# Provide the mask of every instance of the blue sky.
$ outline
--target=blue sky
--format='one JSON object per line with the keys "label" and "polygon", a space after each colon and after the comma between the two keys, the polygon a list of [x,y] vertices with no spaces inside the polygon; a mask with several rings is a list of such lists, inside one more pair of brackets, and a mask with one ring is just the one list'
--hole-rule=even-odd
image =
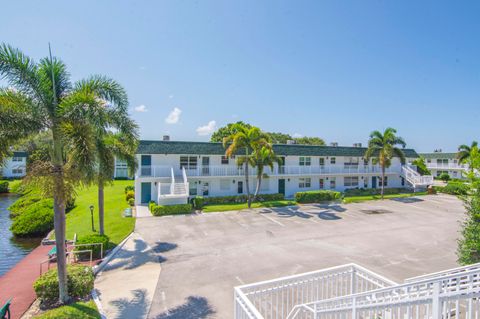
{"label": "blue sky", "polygon": [[233,121],[242,120],[257,125],[266,131],[279,131],[297,135],[320,136],[328,142],[336,141],[343,145],[367,141],[371,130],[394,126],[410,147],[427,152],[439,147],[446,151],[454,151],[458,145],[480,138],[480,21],[478,17],[480,2],[419,1],[241,1],[9,1],[2,4],[2,18],[0,22],[0,40],[20,48],[37,60],[48,53],[48,41],[52,44],[54,53],[66,62],[74,80],[96,73],[108,75],[124,85],[129,94],[132,115],[141,127],[141,138],[158,139],[166,133],[176,140],[207,140],[212,129]]}

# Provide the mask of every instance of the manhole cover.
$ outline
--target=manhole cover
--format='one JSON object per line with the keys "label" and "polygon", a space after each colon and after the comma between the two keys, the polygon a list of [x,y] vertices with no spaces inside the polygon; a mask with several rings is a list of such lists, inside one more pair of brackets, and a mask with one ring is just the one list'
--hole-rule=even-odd
{"label": "manhole cover", "polygon": [[391,213],[393,212],[388,210],[382,209],[373,209],[371,210],[361,210],[362,213],[369,214],[380,214]]}

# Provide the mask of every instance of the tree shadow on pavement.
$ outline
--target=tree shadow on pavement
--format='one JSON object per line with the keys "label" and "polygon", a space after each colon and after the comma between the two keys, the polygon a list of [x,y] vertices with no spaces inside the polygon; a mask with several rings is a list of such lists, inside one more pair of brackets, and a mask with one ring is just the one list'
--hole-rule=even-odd
{"label": "tree shadow on pavement", "polygon": [[171,309],[164,313],[150,318],[155,319],[201,319],[208,318],[208,316],[213,315],[215,312],[210,304],[206,298],[198,296],[188,296],[186,303],[179,306]]}
{"label": "tree shadow on pavement", "polygon": [[109,303],[114,306],[118,311],[115,318],[121,319],[140,318],[146,316],[147,314],[148,307],[150,303],[146,296],[146,289],[138,289],[133,291],[132,290],[133,298],[122,298],[114,300]]}
{"label": "tree shadow on pavement", "polygon": [[273,208],[261,210],[260,213],[263,214],[273,213],[277,215],[282,218],[298,217],[307,219],[313,217],[312,215],[305,213],[299,210],[299,207],[281,207],[279,208]]}
{"label": "tree shadow on pavement", "polygon": [[412,197],[407,197],[403,198],[393,198],[390,200],[397,201],[403,203],[412,203],[423,202],[424,200],[420,198]]}

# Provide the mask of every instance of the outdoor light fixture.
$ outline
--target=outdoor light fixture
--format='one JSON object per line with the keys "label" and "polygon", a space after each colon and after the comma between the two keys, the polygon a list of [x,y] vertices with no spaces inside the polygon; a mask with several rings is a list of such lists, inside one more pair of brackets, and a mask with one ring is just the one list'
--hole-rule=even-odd
{"label": "outdoor light fixture", "polygon": [[90,207],[91,217],[91,227],[93,232],[95,232],[94,223],[93,215],[94,207],[95,206],[91,205],[90,205],[89,209]]}

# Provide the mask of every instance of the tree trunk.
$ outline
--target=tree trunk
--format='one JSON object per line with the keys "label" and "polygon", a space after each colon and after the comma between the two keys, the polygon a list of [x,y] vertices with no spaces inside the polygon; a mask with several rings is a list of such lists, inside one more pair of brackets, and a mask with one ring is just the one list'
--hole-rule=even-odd
{"label": "tree trunk", "polygon": [[99,233],[100,235],[104,235],[104,184],[103,180],[99,179],[98,190],[98,203],[99,223]]}
{"label": "tree trunk", "polygon": [[257,198],[260,190],[262,179],[263,171],[264,170],[257,167],[257,169],[261,170],[258,172],[257,173],[257,183],[255,192],[253,197],[253,201],[255,201]]}
{"label": "tree trunk", "polygon": [[65,242],[66,231],[65,220],[65,192],[63,170],[63,163],[62,146],[58,134],[54,129],[53,134],[53,159],[54,195],[53,193],[54,201],[54,227],[56,243],[57,265],[59,288],[59,302],[63,304],[67,303],[69,300],[67,284],[67,274],[66,263]]}
{"label": "tree trunk", "polygon": [[245,176],[246,186],[247,198],[247,202],[248,208],[251,208],[251,204],[250,191],[249,183],[248,162],[248,148],[246,148],[246,152],[245,169]]}
{"label": "tree trunk", "polygon": [[386,166],[382,165],[382,177],[381,194],[381,198],[383,201],[384,197],[384,193],[385,181],[385,167]]}

